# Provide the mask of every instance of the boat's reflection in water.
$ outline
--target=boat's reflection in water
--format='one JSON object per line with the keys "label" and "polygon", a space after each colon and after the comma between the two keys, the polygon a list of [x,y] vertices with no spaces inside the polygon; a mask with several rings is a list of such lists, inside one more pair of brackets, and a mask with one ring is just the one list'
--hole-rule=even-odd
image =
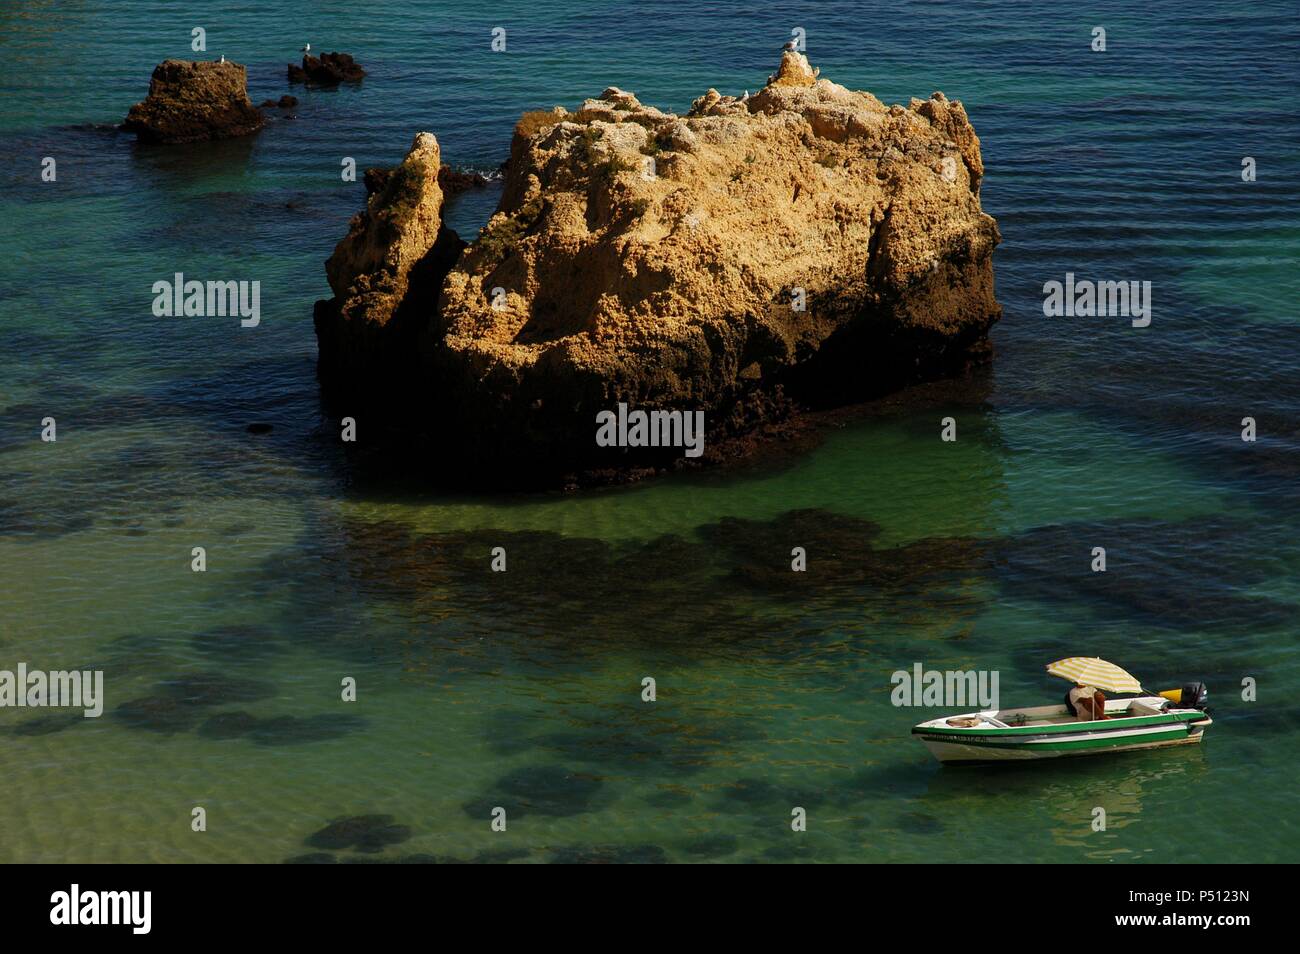
{"label": "boat's reflection in water", "polygon": [[[1148,850],[1122,837],[1123,830],[1139,821],[1145,809],[1159,811],[1176,792],[1182,797],[1197,790],[1212,768],[1204,745],[1187,745],[1169,749],[1062,758],[1044,762],[948,765],[937,768],[921,796],[925,812],[941,818],[967,817],[971,827],[962,827],[978,841],[981,822],[992,805],[1000,806],[994,813],[1001,816],[991,827],[1006,836],[1008,823],[1019,817],[1022,834],[1033,840],[1047,832],[1055,845],[1081,849],[1081,856],[1096,860],[1111,858],[1132,860],[1132,855]],[[1104,820],[1104,831],[1096,828]],[[1095,810],[1104,809],[1104,818]]]}

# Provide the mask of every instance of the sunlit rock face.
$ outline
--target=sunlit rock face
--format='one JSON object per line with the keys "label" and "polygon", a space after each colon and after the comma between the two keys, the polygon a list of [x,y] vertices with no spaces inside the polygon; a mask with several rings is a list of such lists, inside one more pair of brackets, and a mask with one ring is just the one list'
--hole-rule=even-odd
{"label": "sunlit rock face", "polygon": [[[999,316],[990,255],[1000,238],[995,221],[980,209],[980,145],[961,104],[942,95],[893,107],[819,77],[802,55],[788,51],[767,86],[751,96],[731,97],[710,89],[681,117],[642,105],[631,93],[611,87],[576,110],[527,113],[516,128],[499,210],[466,249],[440,225],[436,151],[416,147],[394,174],[410,181],[378,190],[330,262],[334,300],[317,307],[323,369],[347,368],[338,351],[371,349],[365,365],[382,376],[391,359],[352,329],[384,325],[405,308],[419,355],[405,337],[392,360],[419,376],[418,400],[403,409],[441,421],[442,440],[458,440],[463,467],[521,466],[538,473],[659,465],[683,456],[676,448],[600,447],[593,438],[597,414],[622,402],[641,409],[703,411],[709,441],[745,433],[798,411],[864,400],[922,380],[953,374],[990,356],[986,333]],[[425,274],[418,288],[400,278],[403,269]],[[327,373],[327,384],[359,385],[345,375]]]}

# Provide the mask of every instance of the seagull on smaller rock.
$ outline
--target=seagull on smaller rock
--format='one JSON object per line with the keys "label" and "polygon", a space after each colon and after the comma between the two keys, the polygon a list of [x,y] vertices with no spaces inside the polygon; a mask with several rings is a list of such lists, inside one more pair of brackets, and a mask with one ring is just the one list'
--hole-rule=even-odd
{"label": "seagull on smaller rock", "polygon": [[310,54],[311,48],[311,44],[307,42],[300,52],[307,53],[305,54]]}
{"label": "seagull on smaller rock", "polygon": [[798,53],[798,43],[796,39],[792,38],[783,45],[782,50],[784,52],[791,52]]}

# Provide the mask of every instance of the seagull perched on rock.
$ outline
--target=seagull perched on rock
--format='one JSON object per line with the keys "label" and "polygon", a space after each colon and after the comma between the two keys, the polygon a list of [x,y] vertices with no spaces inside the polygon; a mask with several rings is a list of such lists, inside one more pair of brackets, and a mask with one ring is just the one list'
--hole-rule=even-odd
{"label": "seagull perched on rock", "polygon": [[311,44],[307,42],[300,52],[307,53],[305,54],[310,54],[311,48]]}
{"label": "seagull perched on rock", "polygon": [[792,38],[783,45],[782,50],[784,52],[791,52],[798,53],[798,43],[796,39]]}
{"label": "seagull perched on rock", "polygon": [[226,56],[222,55],[219,62],[224,64],[225,62],[225,57]]}

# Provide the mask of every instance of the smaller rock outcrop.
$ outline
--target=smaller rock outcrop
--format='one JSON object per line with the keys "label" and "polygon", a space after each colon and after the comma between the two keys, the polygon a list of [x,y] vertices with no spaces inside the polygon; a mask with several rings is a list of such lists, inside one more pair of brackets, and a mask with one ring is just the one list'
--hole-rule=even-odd
{"label": "smaller rock outcrop", "polygon": [[[443,165],[437,169],[437,179],[444,198],[472,189],[484,188],[489,184],[489,180],[481,174],[476,172],[459,171]],[[364,171],[364,180],[367,196],[375,194],[384,188],[395,169],[371,168]]]}
{"label": "smaller rock outcrop", "polygon": [[289,82],[320,86],[336,86],[342,83],[359,81],[366,75],[366,71],[356,62],[350,54],[337,52],[327,52],[317,58],[309,54],[303,56],[301,67],[289,64],[287,70]]}
{"label": "smaller rock outcrop", "polygon": [[391,171],[374,169],[366,171],[367,207],[351,219],[348,235],[339,242],[326,264],[327,278],[336,298],[318,303],[315,318],[323,373],[344,375],[389,374],[415,360],[417,337],[426,325],[443,279],[459,256],[465,244],[442,223],[443,192],[439,185],[440,147],[432,133],[418,133],[405,160]]}
{"label": "smaller rock outcrop", "polygon": [[455,170],[443,165],[438,171],[438,180],[445,196],[454,195],[472,188],[476,189],[486,187],[489,179],[476,172]]}
{"label": "smaller rock outcrop", "polygon": [[267,121],[253,105],[247,94],[245,66],[227,61],[215,62],[166,60],[153,70],[147,99],[131,107],[122,128],[135,133],[141,141],[164,143],[184,143],[235,137],[256,133]]}
{"label": "smaller rock outcrop", "polygon": [[812,87],[816,85],[820,70],[811,66],[805,55],[792,51],[785,51],[777,72],[769,76],[768,87],[792,86],[799,87]]}
{"label": "smaller rock outcrop", "polygon": [[282,95],[278,101],[270,99],[268,99],[259,104],[259,108],[267,109],[272,108],[288,109],[297,106],[299,101],[296,97],[289,95]]}

